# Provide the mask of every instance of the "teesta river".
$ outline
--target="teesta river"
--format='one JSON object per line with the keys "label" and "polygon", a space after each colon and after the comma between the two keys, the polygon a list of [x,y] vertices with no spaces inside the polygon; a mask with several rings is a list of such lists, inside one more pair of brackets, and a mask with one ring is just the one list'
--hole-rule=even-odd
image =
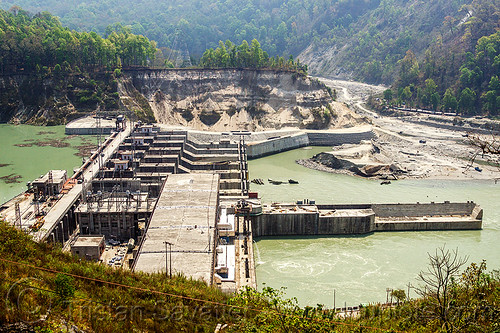
{"label": "teesta river", "polygon": [[[458,250],[460,255],[469,256],[469,262],[479,262],[485,258],[489,269],[500,269],[500,185],[493,181],[421,180],[406,180],[394,181],[389,185],[380,185],[380,181],[329,173],[308,169],[295,163],[297,159],[308,158],[321,151],[329,150],[329,147],[314,147],[310,149],[299,149],[255,160],[249,162],[250,178],[284,180],[293,179],[300,182],[296,185],[271,185],[266,180],[265,185],[251,184],[251,190],[258,192],[264,202],[292,202],[309,198],[319,203],[377,203],[442,202],[446,200],[454,202],[474,201],[484,208],[483,231],[469,231],[388,232],[348,237],[290,237],[257,239],[254,246],[257,277],[259,288],[266,286],[277,288],[284,286],[287,297],[296,297],[301,305],[315,306],[320,303],[332,308],[334,289],[336,306],[386,301],[386,288],[408,290],[408,284],[416,285],[418,272],[427,268],[428,252],[432,253],[440,246]],[[410,297],[416,297],[414,291],[410,288]]]}
{"label": "teesta river", "polygon": [[[300,305],[310,305],[323,304],[328,307],[333,306],[333,291],[336,295],[336,306],[386,301],[386,288],[399,288],[407,290],[408,283],[417,284],[416,275],[427,266],[427,252],[434,252],[437,247],[442,246],[452,249],[458,248],[460,254],[469,256],[469,261],[478,262],[485,258],[489,269],[500,269],[500,185],[490,181],[420,180],[401,180],[382,187],[379,181],[312,170],[296,164],[295,160],[309,157],[330,147],[314,147],[310,149],[299,149],[255,160],[249,162],[250,178],[286,180],[290,178],[300,181],[298,185],[251,185],[252,191],[258,192],[264,202],[291,202],[304,199],[312,199],[319,203],[385,203],[461,201],[473,200],[484,208],[483,231],[425,232],[402,232],[380,233],[351,237],[316,237],[270,238],[256,239],[255,246],[257,277],[259,287],[268,286],[275,288],[286,287],[286,297],[297,297]],[[18,182],[6,183],[4,179],[0,179],[0,201],[4,202],[25,189],[26,183],[51,169],[66,169],[71,176],[73,168],[81,165],[81,157],[76,156],[77,148],[85,139],[87,143],[96,142],[95,138],[68,137],[64,135],[64,126],[36,127],[24,125],[0,125],[0,140],[2,144],[0,156],[0,177],[19,175]],[[69,143],[68,147],[57,148],[45,145],[56,139]],[[415,298],[415,294],[410,288],[410,296]],[[30,145],[37,139],[39,144]]]}

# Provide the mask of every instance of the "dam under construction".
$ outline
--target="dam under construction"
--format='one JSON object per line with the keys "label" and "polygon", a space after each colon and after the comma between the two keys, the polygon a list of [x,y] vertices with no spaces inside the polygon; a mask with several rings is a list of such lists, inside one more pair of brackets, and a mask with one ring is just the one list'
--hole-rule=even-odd
{"label": "dam under construction", "polygon": [[[310,145],[336,146],[346,143],[354,144],[371,139],[374,135],[370,127],[352,128],[348,130],[310,131],[289,130],[253,133],[242,131],[215,133],[164,128],[151,125],[130,125],[117,128],[70,178],[63,172],[54,170],[30,183],[28,191],[2,205],[0,213],[8,222],[31,233],[36,240],[63,244],[63,250],[85,252],[84,247],[74,250],[85,239],[97,239],[89,247],[97,247],[99,255],[107,250],[99,250],[101,238],[113,243],[133,243],[128,254],[120,258],[118,266],[146,272],[182,273],[186,276],[201,279],[226,291],[234,291],[246,286],[256,287],[253,238],[268,236],[303,236],[358,235],[384,231],[475,230],[482,228],[482,209],[473,202],[456,203],[442,202],[403,204],[340,204],[318,203],[308,199],[287,203],[262,203],[257,192],[250,192],[247,160]],[[79,134],[85,133],[85,126],[79,126]],[[92,125],[94,119],[81,120]],[[83,257],[91,258],[88,251]]]}

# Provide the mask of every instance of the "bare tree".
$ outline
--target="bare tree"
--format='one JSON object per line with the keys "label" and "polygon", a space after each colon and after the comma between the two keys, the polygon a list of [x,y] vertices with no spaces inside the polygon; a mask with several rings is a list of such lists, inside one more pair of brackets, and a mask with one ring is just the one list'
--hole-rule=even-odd
{"label": "bare tree", "polygon": [[425,316],[432,320],[436,319],[440,320],[446,332],[453,332],[453,326],[451,323],[453,309],[452,308],[452,288],[455,282],[455,277],[459,275],[462,266],[468,261],[468,257],[459,257],[458,253],[458,249],[451,251],[447,249],[443,246],[436,249],[435,255],[428,253],[429,261],[429,265],[426,271],[421,271],[418,276],[419,280],[423,282],[425,286],[417,287],[416,291],[428,304],[424,311]]}
{"label": "bare tree", "polygon": [[492,134],[487,135],[475,133],[467,133],[468,144],[475,148],[475,150],[472,154],[469,160],[470,162],[468,167],[472,167],[477,158],[480,157],[486,162],[491,165],[496,166],[500,170],[500,138],[498,135]]}

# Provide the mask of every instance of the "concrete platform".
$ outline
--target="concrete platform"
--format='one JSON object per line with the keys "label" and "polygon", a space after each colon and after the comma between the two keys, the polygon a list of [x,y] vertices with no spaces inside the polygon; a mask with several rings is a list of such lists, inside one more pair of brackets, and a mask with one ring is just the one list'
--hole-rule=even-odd
{"label": "concrete platform", "polygon": [[100,118],[100,128],[97,127],[97,119],[92,116],[77,119],[68,123],[65,128],[65,134],[70,135],[97,135],[99,134],[108,135],[112,133],[110,132],[116,128],[116,119],[112,119]]}
{"label": "concrete platform", "polygon": [[216,221],[216,216],[218,197],[219,175],[215,174],[172,174],[168,177],[156,206],[143,242],[137,253],[134,270],[151,273],[166,271],[166,255],[165,242],[173,243],[171,248],[172,274],[181,273],[186,276],[210,282],[213,262],[214,229]]}

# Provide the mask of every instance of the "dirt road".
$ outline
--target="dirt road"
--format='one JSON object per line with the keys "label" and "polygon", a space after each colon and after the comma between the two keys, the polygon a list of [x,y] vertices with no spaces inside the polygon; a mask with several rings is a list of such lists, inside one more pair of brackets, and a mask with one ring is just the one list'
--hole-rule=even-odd
{"label": "dirt road", "polygon": [[[416,123],[411,116],[395,117],[381,116],[370,110],[364,103],[369,96],[382,93],[388,87],[370,85],[356,82],[318,78],[328,86],[337,91],[339,101],[344,103],[357,113],[365,117],[367,122],[371,123],[378,138],[372,142],[375,148],[363,155],[363,160],[371,160],[366,164],[394,163],[407,172],[404,177],[409,178],[441,178],[464,179],[492,179],[500,177],[500,172],[497,168],[480,162],[471,165],[470,159],[476,150],[467,144],[467,132],[433,127]],[[477,166],[481,171],[475,170]]]}

